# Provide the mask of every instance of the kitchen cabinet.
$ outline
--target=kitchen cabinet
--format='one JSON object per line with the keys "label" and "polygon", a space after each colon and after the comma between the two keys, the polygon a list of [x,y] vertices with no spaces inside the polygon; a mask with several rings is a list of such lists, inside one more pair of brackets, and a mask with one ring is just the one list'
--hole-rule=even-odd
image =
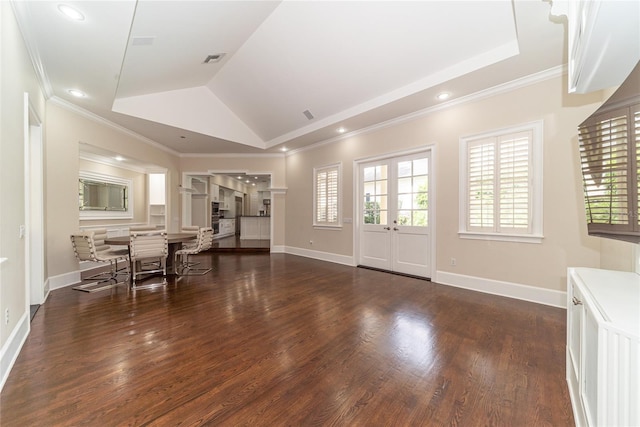
{"label": "kitchen cabinet", "polygon": [[241,219],[241,225],[240,230],[241,234],[240,239],[245,240],[249,239],[256,240],[270,240],[270,217],[258,216],[243,216]]}
{"label": "kitchen cabinet", "polygon": [[640,425],[640,323],[640,274],[585,268],[570,268],[568,272],[568,288],[566,368],[566,375],[576,426],[624,425]]}
{"label": "kitchen cabinet", "polygon": [[212,202],[219,202],[220,200],[220,190],[219,185],[215,184],[213,184],[210,180],[209,190],[210,198]]}
{"label": "kitchen cabinet", "polygon": [[640,59],[640,3],[636,1],[576,0],[578,1],[553,1],[551,13],[556,16],[566,15],[567,19],[568,63],[568,92],[586,93],[618,85],[623,81]]}
{"label": "kitchen cabinet", "polygon": [[217,238],[230,236],[235,234],[235,229],[236,219],[220,219],[219,224],[219,233],[215,237]]}

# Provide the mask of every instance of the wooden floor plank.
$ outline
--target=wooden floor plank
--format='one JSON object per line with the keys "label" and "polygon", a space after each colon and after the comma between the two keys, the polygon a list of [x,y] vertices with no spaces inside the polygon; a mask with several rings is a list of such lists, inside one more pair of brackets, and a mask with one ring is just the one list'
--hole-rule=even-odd
{"label": "wooden floor plank", "polygon": [[454,425],[467,426],[574,425],[564,376],[565,310],[444,286],[422,280],[286,255],[207,253],[198,260],[215,268],[208,275],[169,279],[168,287],[131,291],[123,287],[90,295],[66,288],[53,291],[33,319],[32,330],[0,395],[0,426],[49,426],[286,425]]}

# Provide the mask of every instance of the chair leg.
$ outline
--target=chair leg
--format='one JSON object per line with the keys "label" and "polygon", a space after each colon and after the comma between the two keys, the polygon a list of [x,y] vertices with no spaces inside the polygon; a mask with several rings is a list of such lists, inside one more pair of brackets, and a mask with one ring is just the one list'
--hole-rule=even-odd
{"label": "chair leg", "polygon": [[182,274],[180,274],[184,276],[199,275],[204,275],[210,272],[214,268],[193,268],[193,266],[201,264],[198,262],[194,262],[190,261],[190,255],[186,253],[186,263],[184,260],[180,267],[181,267]]}
{"label": "chair leg", "polygon": [[[148,261],[143,264],[140,260],[133,263],[133,271],[131,277],[131,288],[134,290],[138,289],[149,288],[157,286],[167,286],[166,271],[166,258],[159,258],[159,262],[148,262]],[[147,284],[139,285],[137,283],[137,279],[139,275],[153,275],[158,273],[162,273],[162,282],[151,283]],[[154,265],[158,267],[158,268],[151,270],[145,270],[143,265]]]}
{"label": "chair leg", "polygon": [[[104,276],[104,278],[96,282],[84,283],[74,287],[71,289],[90,293],[113,288],[119,285],[125,284],[127,282],[130,275],[128,268],[118,269],[118,259],[110,260],[109,271],[88,277]],[[121,274],[121,270],[126,270],[127,277],[124,281],[118,282],[117,276]]]}

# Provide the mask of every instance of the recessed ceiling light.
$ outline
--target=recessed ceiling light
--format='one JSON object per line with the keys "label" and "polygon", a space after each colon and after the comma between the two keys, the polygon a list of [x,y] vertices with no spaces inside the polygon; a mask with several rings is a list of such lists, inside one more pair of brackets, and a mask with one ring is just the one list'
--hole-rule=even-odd
{"label": "recessed ceiling light", "polygon": [[287,150],[287,148],[286,147],[282,147],[281,150],[281,151],[286,152]]}
{"label": "recessed ceiling light", "polygon": [[59,4],[58,6],[58,10],[66,16],[71,19],[77,21],[82,21],[86,18],[84,16],[81,12],[74,8],[68,5],[64,4]]}
{"label": "recessed ceiling light", "polygon": [[246,180],[247,185],[249,183],[251,182],[248,180]]}
{"label": "recessed ceiling light", "polygon": [[125,159],[121,156],[117,156],[116,155],[115,160],[119,161],[123,161]]}
{"label": "recessed ceiling light", "polygon": [[85,93],[79,90],[75,89],[71,89],[67,91],[73,96],[81,98],[86,96]]}
{"label": "recessed ceiling light", "polygon": [[252,186],[255,186],[257,184],[253,183],[252,182]]}
{"label": "recessed ceiling light", "polygon": [[342,134],[343,133],[347,132],[345,131],[347,130],[343,127],[341,127],[337,129],[337,132]]}
{"label": "recessed ceiling light", "polygon": [[259,178],[257,176],[253,178],[257,180]]}
{"label": "recessed ceiling light", "polygon": [[237,179],[242,180],[242,176],[237,176]]}
{"label": "recessed ceiling light", "polygon": [[451,94],[447,92],[443,92],[441,93],[440,93],[435,97],[439,100],[444,100],[448,99],[451,95]]}

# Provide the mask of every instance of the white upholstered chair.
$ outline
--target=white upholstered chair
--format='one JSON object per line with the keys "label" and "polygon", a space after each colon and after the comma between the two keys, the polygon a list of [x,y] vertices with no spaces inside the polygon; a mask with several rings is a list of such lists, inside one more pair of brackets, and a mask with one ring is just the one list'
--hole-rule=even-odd
{"label": "white upholstered chair", "polygon": [[130,256],[132,268],[131,277],[132,288],[136,288],[138,277],[160,273],[162,273],[163,279],[161,283],[155,283],[144,286],[162,285],[166,285],[166,268],[168,253],[168,246],[167,233],[163,230],[161,231],[142,231],[138,232],[134,231],[130,233]]}
{"label": "white upholstered chair", "polygon": [[[109,263],[109,270],[88,277],[84,280],[97,280],[90,283],[86,283],[73,287],[73,289],[88,292],[93,292],[108,289],[126,282],[129,276],[129,254],[128,249],[113,249],[104,243],[107,236],[107,229],[96,229],[87,231],[77,234],[71,235],[71,240],[75,256],[80,262],[85,261],[90,261],[104,264]],[[124,261],[125,266],[119,270],[118,266],[118,261]],[[118,281],[118,275],[125,274],[126,278],[122,281]]]}
{"label": "white upholstered chair", "polygon": [[203,227],[198,229],[198,236],[194,245],[187,246],[180,249],[175,252],[174,268],[176,273],[178,276],[187,275],[202,275],[206,274],[212,270],[212,268],[195,268],[193,267],[199,263],[195,263],[190,260],[191,256],[198,254],[211,248],[213,240],[213,229],[210,227]]}

